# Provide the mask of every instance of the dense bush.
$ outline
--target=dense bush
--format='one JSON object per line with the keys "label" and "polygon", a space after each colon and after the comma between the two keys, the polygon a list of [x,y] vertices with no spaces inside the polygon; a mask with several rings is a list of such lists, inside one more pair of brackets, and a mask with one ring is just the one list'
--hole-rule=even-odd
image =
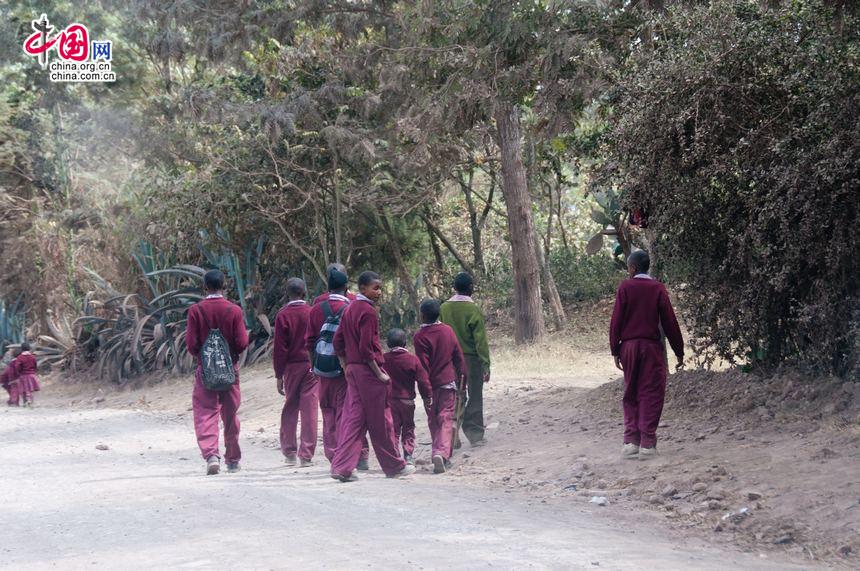
{"label": "dense bush", "polygon": [[608,139],[609,156],[595,182],[625,188],[628,207],[640,207],[648,214],[654,248],[668,278],[688,285],[684,292],[696,339],[708,355],[769,365],[791,361],[818,369],[849,373],[856,358],[860,288],[860,259],[855,248],[860,197],[860,20],[849,11],[839,18],[821,1],[794,1],[781,10],[762,10],[757,2],[726,0],[695,8],[673,10],[662,22],[660,37],[652,46],[642,46],[611,104],[614,124]]}
{"label": "dense bush", "polygon": [[562,301],[567,304],[579,301],[589,301],[598,300],[613,295],[618,284],[625,275],[617,263],[604,253],[598,255],[590,256],[562,249],[553,252],[550,258],[550,265],[557,284]]}

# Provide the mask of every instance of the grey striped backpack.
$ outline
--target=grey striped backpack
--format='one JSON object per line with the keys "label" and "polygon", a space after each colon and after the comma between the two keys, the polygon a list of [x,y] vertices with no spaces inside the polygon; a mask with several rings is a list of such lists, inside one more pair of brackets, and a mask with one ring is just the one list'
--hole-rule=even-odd
{"label": "grey striped backpack", "polygon": [[344,305],[337,313],[333,313],[328,300],[321,303],[325,317],[325,321],[321,327],[318,339],[315,346],[314,352],[313,373],[321,377],[332,378],[337,377],[344,374],[334,349],[333,342],[334,335],[338,328],[343,314],[346,309],[347,305]]}

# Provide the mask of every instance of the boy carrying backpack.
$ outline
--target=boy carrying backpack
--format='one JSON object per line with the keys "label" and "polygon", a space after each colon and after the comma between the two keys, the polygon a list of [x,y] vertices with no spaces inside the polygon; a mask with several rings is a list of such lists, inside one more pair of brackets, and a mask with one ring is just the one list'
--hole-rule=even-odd
{"label": "boy carrying backpack", "polygon": [[[345,376],[332,344],[334,335],[340,324],[341,317],[350,301],[347,290],[348,277],[341,264],[331,264],[328,268],[328,294],[318,297],[310,311],[306,339],[313,372],[319,379],[319,403],[323,420],[323,447],[326,458],[331,462],[337,445],[337,434],[342,414],[347,388]],[[369,449],[365,436],[358,468],[364,470],[368,469],[368,459]]]}
{"label": "boy carrying backpack", "polygon": [[219,415],[224,425],[225,455],[228,472],[238,472],[241,455],[239,444],[240,424],[237,415],[241,400],[239,386],[238,357],[248,346],[248,333],[245,327],[243,312],[240,307],[224,298],[225,275],[219,270],[209,270],[203,277],[206,297],[189,309],[187,320],[186,345],[189,352],[197,361],[192,399],[195,432],[200,450],[207,463],[207,475],[219,474],[220,468],[219,433]]}

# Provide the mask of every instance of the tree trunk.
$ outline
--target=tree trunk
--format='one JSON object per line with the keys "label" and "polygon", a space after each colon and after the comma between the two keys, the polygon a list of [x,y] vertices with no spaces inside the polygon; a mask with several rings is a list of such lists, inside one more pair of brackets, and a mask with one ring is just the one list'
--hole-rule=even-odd
{"label": "tree trunk", "polygon": [[502,192],[506,204],[508,229],[510,237],[514,278],[515,340],[518,344],[532,343],[540,340],[546,332],[541,303],[540,271],[536,248],[536,239],[531,208],[531,199],[528,191],[521,151],[521,140],[518,110],[511,103],[499,100],[496,104],[495,114],[497,142],[501,152],[502,180]]}
{"label": "tree trunk", "polygon": [[474,271],[465,258],[442,232],[430,219],[428,215],[421,215],[422,218],[427,226],[442,242],[459,263],[465,272],[474,275]]}
{"label": "tree trunk", "polygon": [[473,252],[474,268],[483,275],[486,270],[483,254],[482,245],[482,229],[480,225],[478,213],[473,198],[473,191],[472,186],[474,179],[474,170],[469,170],[468,178],[464,180],[462,173],[458,173],[457,178],[465,197],[468,211],[473,248]]}
{"label": "tree trunk", "polygon": [[379,217],[381,225],[387,236],[396,271],[401,282],[409,297],[411,306],[415,309],[417,316],[419,307],[418,295],[403,259],[401,250],[399,245],[400,241],[395,232],[387,213],[381,213]]}
{"label": "tree trunk", "polygon": [[563,329],[566,323],[566,314],[560,299],[558,291],[547,260],[536,233],[535,235],[535,247],[540,267],[543,296],[550,308],[555,328],[557,331]]}

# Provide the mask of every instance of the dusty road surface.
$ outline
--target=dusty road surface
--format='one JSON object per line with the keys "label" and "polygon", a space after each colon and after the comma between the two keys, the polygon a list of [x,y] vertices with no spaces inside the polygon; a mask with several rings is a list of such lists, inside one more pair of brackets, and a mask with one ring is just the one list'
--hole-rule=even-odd
{"label": "dusty road surface", "polygon": [[462,480],[421,474],[406,480],[389,480],[374,470],[355,483],[341,485],[328,478],[325,459],[306,471],[283,466],[279,451],[244,441],[243,472],[205,477],[188,420],[171,414],[108,409],[82,411],[38,408],[31,410],[4,409],[0,414],[0,458],[5,496],[0,508],[0,567],[7,569],[288,569],[292,568],[481,569],[799,569],[777,559],[712,548],[695,543],[681,544],[630,522],[611,518],[603,508],[574,508],[531,503],[527,498],[463,484]]}

